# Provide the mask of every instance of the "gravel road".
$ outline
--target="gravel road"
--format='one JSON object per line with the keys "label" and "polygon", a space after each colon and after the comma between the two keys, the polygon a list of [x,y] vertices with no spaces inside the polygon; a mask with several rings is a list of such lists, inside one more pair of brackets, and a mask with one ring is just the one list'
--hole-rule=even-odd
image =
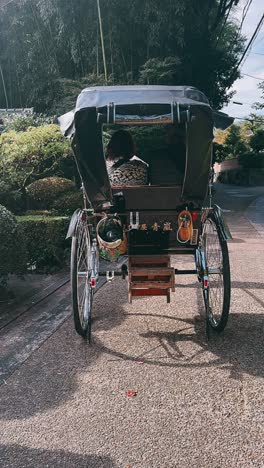
{"label": "gravel road", "polygon": [[[131,306],[127,302],[126,283],[119,278],[105,285],[95,297],[93,345],[89,347],[74,331],[71,319],[67,319],[1,386],[0,451],[0,468],[89,467],[156,468],[160,467],[201,468],[264,467],[263,441],[264,437],[264,385],[264,289],[263,285],[264,243],[263,234],[264,218],[258,213],[257,228],[250,220],[256,198],[264,194],[264,189],[243,189],[230,186],[219,186],[217,196],[223,207],[234,238],[229,244],[232,278],[231,316],[225,332],[207,342],[205,335],[204,312],[201,292],[195,276],[177,278],[176,292],[172,296],[171,304],[167,305],[164,298],[137,298]],[[189,260],[174,258],[176,267],[193,267]],[[136,396],[126,396],[129,390],[135,390]]]}

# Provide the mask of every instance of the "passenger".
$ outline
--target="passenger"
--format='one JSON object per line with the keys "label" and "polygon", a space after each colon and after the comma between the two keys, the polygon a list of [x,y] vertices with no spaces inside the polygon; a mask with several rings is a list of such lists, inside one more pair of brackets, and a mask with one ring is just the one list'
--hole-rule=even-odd
{"label": "passenger", "polygon": [[107,168],[110,182],[112,186],[127,186],[148,185],[148,164],[143,161],[135,155],[135,146],[131,135],[128,131],[120,130],[114,133],[107,147],[106,158]]}

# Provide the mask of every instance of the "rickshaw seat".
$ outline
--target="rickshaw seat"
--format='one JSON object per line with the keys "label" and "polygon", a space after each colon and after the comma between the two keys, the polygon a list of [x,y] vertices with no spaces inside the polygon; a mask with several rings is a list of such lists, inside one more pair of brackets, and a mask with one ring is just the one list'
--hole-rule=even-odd
{"label": "rickshaw seat", "polygon": [[177,159],[174,160],[169,157],[165,155],[161,155],[163,156],[153,158],[149,163],[149,176],[151,185],[162,185],[169,186],[178,185],[182,185],[183,181],[184,175],[179,169],[177,163]]}
{"label": "rickshaw seat", "polygon": [[115,194],[122,193],[125,199],[126,210],[159,210],[163,211],[170,210],[175,210],[177,206],[181,204],[181,197],[182,187],[181,185],[175,186],[159,186],[151,185],[149,186],[118,186],[113,187],[113,193]]}

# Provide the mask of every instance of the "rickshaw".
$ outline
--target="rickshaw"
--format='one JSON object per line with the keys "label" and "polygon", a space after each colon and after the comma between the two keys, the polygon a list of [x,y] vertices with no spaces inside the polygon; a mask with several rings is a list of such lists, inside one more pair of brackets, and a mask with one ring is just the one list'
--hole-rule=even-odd
{"label": "rickshaw", "polygon": [[[71,275],[72,303],[75,328],[78,334],[91,340],[92,310],[94,292],[100,275],[105,275],[107,280],[112,280],[115,275],[120,275],[128,282],[128,299],[130,304],[134,298],[142,296],[164,296],[169,303],[171,292],[175,292],[175,276],[180,275],[196,274],[201,287],[204,300],[206,331],[208,337],[213,329],[217,333],[222,332],[227,324],[230,305],[230,270],[227,243],[231,236],[219,206],[211,204],[213,131],[214,127],[227,128],[234,120],[226,114],[213,111],[205,95],[197,89],[189,86],[149,86],[117,86],[93,87],[84,89],[78,97],[75,110],[60,117],[59,121],[63,134],[72,139],[72,146],[82,186],[84,205],[74,213],[71,219],[68,234],[72,238],[71,257]],[[111,186],[107,170],[102,137],[103,129],[111,125],[119,126],[161,126],[171,125],[184,131],[185,167],[181,180],[166,182],[166,167],[164,167],[165,183],[140,186]],[[195,268],[183,270],[171,266],[171,257],[175,260],[181,255],[190,255],[193,259]],[[99,250],[104,244],[115,262],[107,261],[107,272],[99,269]],[[120,245],[126,238],[126,261],[120,262]],[[111,225],[108,238],[101,233],[100,228]],[[120,234],[111,237],[113,229]]]}

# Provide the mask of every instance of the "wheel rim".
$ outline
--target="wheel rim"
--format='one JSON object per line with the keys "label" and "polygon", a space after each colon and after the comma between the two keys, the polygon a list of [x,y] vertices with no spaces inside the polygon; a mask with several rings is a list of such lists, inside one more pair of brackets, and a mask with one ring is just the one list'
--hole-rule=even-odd
{"label": "wheel rim", "polygon": [[91,312],[92,293],[91,286],[91,266],[90,251],[91,249],[89,232],[88,227],[86,223],[81,220],[78,229],[78,238],[77,261],[77,297],[79,314],[81,325],[85,329],[89,323]]}
{"label": "wheel rim", "polygon": [[212,325],[215,327],[219,324],[222,316],[224,304],[224,287],[223,264],[223,254],[218,232],[214,221],[209,218],[205,222],[203,232],[205,255],[209,281],[208,296],[208,317]]}

